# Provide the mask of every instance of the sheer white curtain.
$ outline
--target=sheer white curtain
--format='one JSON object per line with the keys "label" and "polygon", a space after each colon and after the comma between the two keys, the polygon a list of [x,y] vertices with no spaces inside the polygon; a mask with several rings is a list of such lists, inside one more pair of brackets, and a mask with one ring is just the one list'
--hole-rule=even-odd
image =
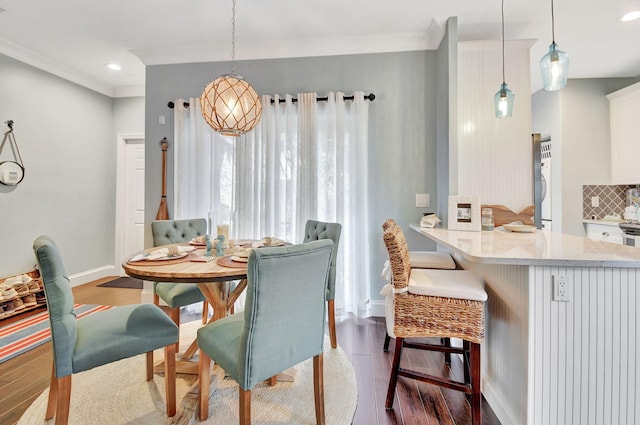
{"label": "sheer white curtain", "polygon": [[[369,229],[367,207],[367,156],[368,105],[362,92],[355,92],[353,101],[345,101],[343,93],[329,93],[327,102],[317,102],[315,93],[296,94],[298,102],[294,104],[292,96],[278,97],[263,96],[263,113],[260,124],[250,133],[235,139],[219,135],[211,130],[201,117],[198,99],[189,99],[189,109],[175,106],[175,218],[182,218],[212,215],[214,224],[218,216],[232,213],[231,237],[259,239],[267,235],[298,243],[302,241],[305,223],[309,219],[342,223],[343,229],[339,250],[336,296],[336,314],[353,313],[363,318],[370,314],[369,261]],[[182,106],[183,100],[179,99],[174,104]]]}

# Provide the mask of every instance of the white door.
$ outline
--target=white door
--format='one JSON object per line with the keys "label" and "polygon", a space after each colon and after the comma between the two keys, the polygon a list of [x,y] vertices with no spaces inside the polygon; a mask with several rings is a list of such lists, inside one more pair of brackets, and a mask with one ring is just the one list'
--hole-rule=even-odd
{"label": "white door", "polygon": [[116,212],[116,263],[121,276],[125,275],[120,265],[127,256],[144,248],[144,216],[145,182],[145,152],[144,137],[140,135],[118,135],[118,164]]}

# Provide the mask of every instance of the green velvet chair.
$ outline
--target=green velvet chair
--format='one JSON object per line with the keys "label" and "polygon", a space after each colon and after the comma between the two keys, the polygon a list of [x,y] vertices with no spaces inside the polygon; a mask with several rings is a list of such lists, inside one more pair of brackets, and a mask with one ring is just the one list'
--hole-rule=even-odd
{"label": "green velvet chair", "polygon": [[328,239],[332,240],[334,244],[326,296],[328,312],[327,312],[331,345],[334,350],[337,346],[337,340],[335,322],[335,309],[334,305],[336,282],[336,267],[338,250],[342,226],[338,223],[323,222],[312,220],[307,220],[305,228],[305,234],[303,242],[308,242],[318,240]]}
{"label": "green velvet chair", "polygon": [[[203,301],[202,323],[206,324],[208,313],[208,304],[205,299],[197,284],[192,284],[165,282],[154,282],[154,291],[153,304],[158,305],[161,298],[167,305],[169,309],[168,314],[177,325],[180,326],[180,307],[189,305]],[[171,244],[188,242],[195,237],[205,235],[207,231],[207,223],[205,218],[198,218],[196,219],[168,220],[159,220],[151,222],[151,227],[154,246],[159,246]]]}
{"label": "green velvet chair", "polygon": [[178,327],[159,307],[149,304],[139,304],[116,307],[78,319],[74,309],[74,300],[69,280],[66,274],[62,260],[56,245],[49,236],[40,236],[34,242],[33,247],[44,286],[50,322],[54,361],[45,420],[56,416],[55,425],[62,425],[68,422],[71,391],[71,380],[72,374],[141,354],[146,352],[146,381],[153,379],[153,350],[164,347],[165,363],[166,412],[168,417],[176,414],[175,344],[178,340]]}
{"label": "green velvet chair", "polygon": [[254,250],[249,256],[245,311],[223,318],[199,329],[197,339],[200,348],[199,383],[200,398],[199,409],[200,421],[208,417],[211,358],[233,379],[239,384],[239,410],[240,424],[247,425],[251,423],[251,390],[257,384],[268,379],[275,385],[275,375],[313,356],[316,423],[324,425],[323,350],[326,288],[334,242],[328,240],[323,240],[295,245]]}

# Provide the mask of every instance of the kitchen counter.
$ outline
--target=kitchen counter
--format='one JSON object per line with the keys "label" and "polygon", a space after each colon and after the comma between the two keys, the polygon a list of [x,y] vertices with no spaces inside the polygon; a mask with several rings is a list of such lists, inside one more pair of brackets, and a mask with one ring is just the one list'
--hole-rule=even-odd
{"label": "kitchen counter", "polygon": [[[603,424],[614,425],[640,424],[640,412],[635,405],[640,396],[640,313],[635,311],[640,304],[640,249],[553,232],[513,233],[498,231],[469,232],[412,227],[418,233],[437,242],[439,250],[448,250],[460,266],[482,277],[487,292],[485,341],[482,347],[482,393],[502,424],[553,425]],[[564,281],[565,293],[559,295],[556,290],[558,281]]]}
{"label": "kitchen counter", "polygon": [[410,225],[413,229],[440,244],[458,252],[463,257],[469,261],[498,264],[551,265],[565,266],[574,265],[589,267],[621,267],[640,268],[640,249],[612,243],[593,240],[581,237],[552,232],[537,231],[533,233],[518,233],[500,230],[476,232],[456,231],[440,228],[422,228],[415,225]]}
{"label": "kitchen counter", "polygon": [[625,222],[623,221],[618,221],[600,220],[596,220],[584,219],[581,221],[585,224],[590,224],[603,225],[615,227],[619,227],[619,224]]}

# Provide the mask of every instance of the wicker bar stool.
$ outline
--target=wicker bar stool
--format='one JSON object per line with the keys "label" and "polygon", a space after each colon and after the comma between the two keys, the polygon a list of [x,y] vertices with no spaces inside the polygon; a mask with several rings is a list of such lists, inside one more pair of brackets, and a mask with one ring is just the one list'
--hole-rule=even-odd
{"label": "wicker bar stool", "polygon": [[[384,240],[389,256],[392,272],[392,284],[386,286],[387,301],[392,300],[392,315],[387,314],[387,329],[391,328],[396,339],[394,356],[385,407],[392,410],[396,384],[399,376],[415,379],[447,388],[460,391],[471,396],[472,425],[481,425],[481,408],[480,345],[484,339],[484,302],[488,298],[481,281],[468,271],[462,270],[445,270],[411,269],[406,241],[398,228],[389,228],[384,234]],[[401,352],[404,347],[429,350],[447,353],[462,354],[465,361],[465,383],[400,367]],[[465,341],[463,348],[425,343],[409,342],[404,339],[416,337],[459,338]],[[391,327],[389,318],[393,321]]]}
{"label": "wicker bar stool", "polygon": [[[440,269],[453,270],[457,267],[450,254],[444,252],[428,251],[409,251],[410,268]],[[407,241],[401,228],[394,219],[390,218],[383,223],[382,227],[385,232],[390,229],[394,229],[398,232],[400,237]],[[382,274],[389,282],[391,277],[390,270],[390,262],[387,259]],[[383,349],[387,353],[391,337],[388,331],[386,332]],[[445,361],[447,365],[451,364],[451,357],[450,353],[444,353]],[[450,338],[443,338],[442,342],[450,347]]]}

